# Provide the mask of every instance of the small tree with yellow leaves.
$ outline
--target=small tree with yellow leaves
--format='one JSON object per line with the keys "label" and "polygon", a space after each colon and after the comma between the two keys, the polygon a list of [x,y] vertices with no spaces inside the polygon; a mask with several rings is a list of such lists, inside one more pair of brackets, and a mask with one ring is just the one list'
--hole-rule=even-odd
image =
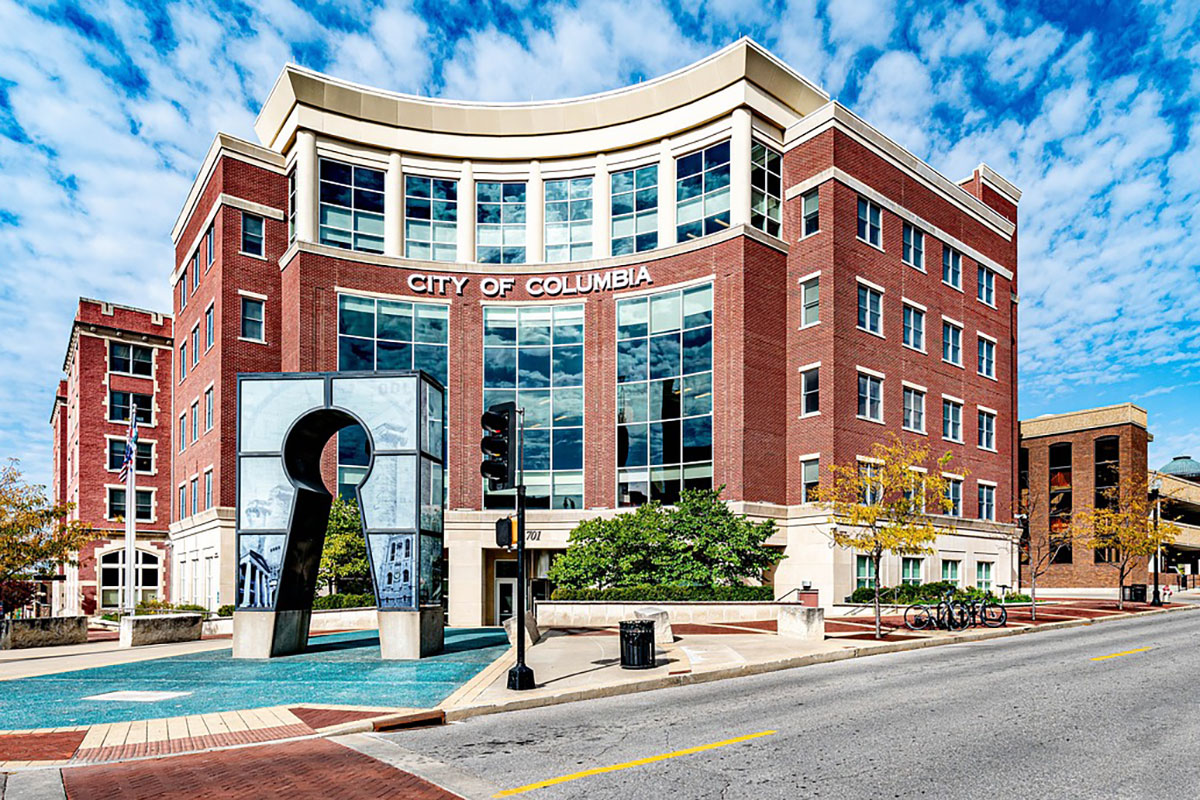
{"label": "small tree with yellow leaves", "polygon": [[940,532],[928,511],[949,512],[954,506],[947,493],[949,480],[941,474],[951,461],[949,452],[932,462],[929,448],[918,442],[907,442],[890,433],[887,441],[873,443],[869,458],[847,465],[830,465],[817,490],[817,500],[831,508],[834,518],[833,538],[836,545],[869,556],[873,568],[875,628],[876,638],[882,638],[880,602],[880,565],[883,554],[919,555],[933,552],[933,544]]}
{"label": "small tree with yellow leaves", "polygon": [[1137,565],[1144,559],[1156,555],[1162,545],[1171,543],[1179,534],[1179,528],[1168,521],[1160,521],[1156,530],[1151,515],[1154,507],[1150,500],[1146,480],[1126,477],[1114,488],[1102,493],[1095,507],[1085,508],[1074,515],[1071,525],[1071,537],[1092,549],[1101,551],[1102,555],[1098,561],[1118,570],[1118,608],[1123,608],[1123,587]]}

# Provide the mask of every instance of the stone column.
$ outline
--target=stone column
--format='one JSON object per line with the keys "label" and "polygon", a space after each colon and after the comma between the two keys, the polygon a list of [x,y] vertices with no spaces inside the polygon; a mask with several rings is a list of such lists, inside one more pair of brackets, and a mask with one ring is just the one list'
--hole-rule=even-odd
{"label": "stone column", "polygon": [[317,189],[319,178],[315,135],[310,131],[302,129],[297,131],[296,138],[297,157],[295,165],[296,175],[296,237],[298,241],[317,242]]}
{"label": "stone column", "polygon": [[598,153],[596,159],[596,163],[593,181],[593,258],[608,258],[611,254],[611,183],[608,170],[606,154]]}
{"label": "stone column", "polygon": [[544,184],[539,161],[535,160],[529,164],[529,174],[526,189],[526,263],[536,263],[545,261],[543,248],[544,228]]}
{"label": "stone column", "polygon": [[665,138],[661,141],[658,174],[658,247],[665,247],[676,243],[676,192],[675,181],[676,177],[675,160],[671,152],[671,139]]}
{"label": "stone column", "polygon": [[748,224],[750,219],[751,116],[748,109],[742,107],[734,110],[732,118],[733,125],[730,152],[731,161],[730,168],[730,201],[731,205],[730,222],[731,227]]}
{"label": "stone column", "polygon": [[389,164],[385,175],[384,220],[384,255],[398,257],[403,255],[403,178],[400,153],[394,151],[389,154]]}
{"label": "stone column", "polygon": [[473,174],[473,166],[471,161],[463,161],[458,187],[457,253],[456,258],[459,263],[470,263],[475,261],[475,182]]}
{"label": "stone column", "polygon": [[484,549],[476,542],[470,539],[477,534],[469,528],[464,533],[450,533],[446,543],[449,550],[449,625],[453,627],[478,627],[488,623],[484,618],[485,592],[492,588],[484,586]]}

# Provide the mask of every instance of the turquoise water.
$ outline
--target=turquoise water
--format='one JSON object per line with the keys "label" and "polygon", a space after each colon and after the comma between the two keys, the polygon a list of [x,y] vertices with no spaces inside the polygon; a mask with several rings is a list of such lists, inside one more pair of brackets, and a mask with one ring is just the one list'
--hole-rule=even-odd
{"label": "turquoise water", "polygon": [[[269,706],[311,703],[432,708],[506,651],[507,643],[503,629],[486,629],[446,629],[444,653],[417,661],[381,661],[377,631],[348,632],[311,638],[306,653],[269,660],[233,660],[228,649],[0,682],[0,729],[46,728],[128,721]],[[151,702],[86,700],[82,698],[119,690],[190,692],[186,696]]]}

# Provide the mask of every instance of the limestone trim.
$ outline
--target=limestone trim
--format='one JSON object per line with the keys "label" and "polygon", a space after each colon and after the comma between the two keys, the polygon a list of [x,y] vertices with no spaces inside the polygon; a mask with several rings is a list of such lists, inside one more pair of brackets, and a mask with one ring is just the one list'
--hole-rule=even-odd
{"label": "limestone trim", "polygon": [[285,160],[280,154],[256,144],[222,133],[217,133],[172,228],[171,235],[173,244],[177,244],[221,157],[232,158],[280,174],[284,174]]}
{"label": "limestone trim", "polygon": [[1146,410],[1132,403],[1124,403],[1116,405],[1044,416],[1020,421],[1019,425],[1021,438],[1030,438],[1063,434],[1104,427],[1132,424],[1145,429],[1149,424]]}

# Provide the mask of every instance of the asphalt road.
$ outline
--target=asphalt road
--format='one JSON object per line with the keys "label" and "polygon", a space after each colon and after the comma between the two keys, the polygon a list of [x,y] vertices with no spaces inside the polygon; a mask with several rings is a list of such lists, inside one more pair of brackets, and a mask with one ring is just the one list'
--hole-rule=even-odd
{"label": "asphalt road", "polygon": [[[424,772],[453,778],[439,782],[474,797],[575,773],[772,730],[774,734],[512,795],[533,800],[565,798],[827,798],[1179,798],[1200,796],[1200,610],[1107,622],[1081,628],[864,658],[733,680],[477,718],[439,728],[401,732],[385,737],[425,762]],[[1096,661],[1099,657],[1132,650],[1142,651]]]}

